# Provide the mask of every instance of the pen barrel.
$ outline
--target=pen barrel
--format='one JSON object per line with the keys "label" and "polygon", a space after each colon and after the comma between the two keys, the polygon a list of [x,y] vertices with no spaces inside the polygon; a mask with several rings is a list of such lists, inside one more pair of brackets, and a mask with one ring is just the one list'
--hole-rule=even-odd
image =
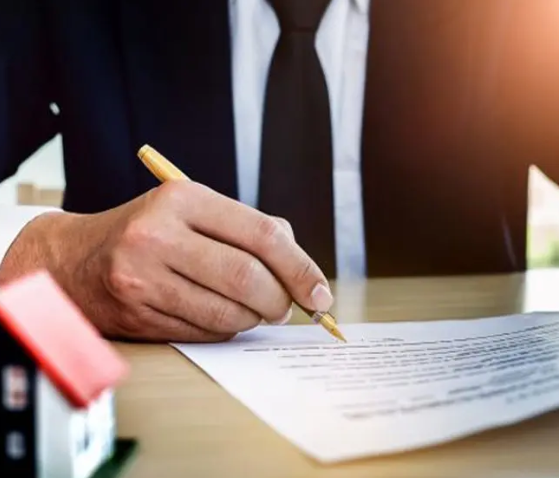
{"label": "pen barrel", "polygon": [[138,152],[138,156],[144,164],[152,173],[152,174],[162,182],[173,180],[188,180],[189,178],[173,164],[157,151],[149,145],[144,145]]}

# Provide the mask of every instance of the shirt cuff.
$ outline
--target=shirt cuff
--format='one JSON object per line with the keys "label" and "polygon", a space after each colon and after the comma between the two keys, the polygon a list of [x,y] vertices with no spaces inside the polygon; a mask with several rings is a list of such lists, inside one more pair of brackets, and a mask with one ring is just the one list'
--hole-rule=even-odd
{"label": "shirt cuff", "polygon": [[1,264],[8,250],[23,228],[32,220],[41,214],[53,211],[60,211],[59,208],[44,206],[14,206],[0,205],[0,264]]}

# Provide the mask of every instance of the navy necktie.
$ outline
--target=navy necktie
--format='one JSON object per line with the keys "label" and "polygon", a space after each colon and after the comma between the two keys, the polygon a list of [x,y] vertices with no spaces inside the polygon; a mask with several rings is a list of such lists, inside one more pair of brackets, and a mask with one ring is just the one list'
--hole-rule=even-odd
{"label": "navy necktie", "polygon": [[281,29],[281,33],[271,62],[266,89],[263,122],[259,198],[259,208],[266,213],[283,217],[291,223],[297,241],[318,264],[329,278],[336,275],[333,193],[333,168],[330,106],[326,80],[315,48],[316,32],[330,0],[268,0],[276,13]]}

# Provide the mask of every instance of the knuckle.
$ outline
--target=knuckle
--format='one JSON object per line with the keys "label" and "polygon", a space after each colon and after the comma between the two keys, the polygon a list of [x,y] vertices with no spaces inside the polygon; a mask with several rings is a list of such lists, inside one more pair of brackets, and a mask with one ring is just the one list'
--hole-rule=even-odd
{"label": "knuckle", "polygon": [[135,249],[140,248],[142,249],[147,248],[151,249],[160,247],[166,245],[167,241],[164,235],[160,232],[161,228],[150,226],[147,221],[137,220],[133,220],[128,224],[123,233],[121,239],[121,245]]}
{"label": "knuckle", "polygon": [[275,217],[276,220],[289,236],[293,238],[294,236],[294,232],[290,222],[285,219],[281,217]]}
{"label": "knuckle", "polygon": [[122,299],[124,298],[129,299],[136,297],[142,294],[144,290],[144,285],[142,280],[127,271],[118,265],[118,261],[113,261],[107,273],[106,280],[106,285],[108,289],[113,295]]}
{"label": "knuckle", "polygon": [[170,209],[179,212],[180,216],[187,219],[202,213],[211,203],[212,195],[212,191],[207,187],[201,184],[191,181],[186,180],[182,181],[170,181],[165,183],[161,186],[161,200],[164,204],[166,209]]}
{"label": "knuckle", "polygon": [[190,186],[189,181],[167,181],[159,186],[159,191],[162,197],[166,200],[180,203],[184,202],[187,197],[189,193]]}
{"label": "knuckle", "polygon": [[290,229],[291,227],[290,223],[284,218],[283,217],[275,216],[274,219],[275,220],[285,229]]}
{"label": "knuckle", "polygon": [[144,245],[149,243],[151,239],[151,234],[150,228],[144,225],[143,221],[137,220],[133,220],[127,224],[122,234],[121,243],[125,246],[139,246]]}
{"label": "knuckle", "polygon": [[181,217],[186,217],[191,208],[195,207],[200,202],[196,199],[200,196],[195,193],[193,185],[191,181],[183,180],[178,181],[168,181],[159,186],[157,192],[157,199],[154,203],[159,210],[172,211],[175,213],[179,213]]}
{"label": "knuckle", "polygon": [[278,220],[268,216],[263,216],[258,221],[255,232],[255,241],[257,246],[266,249],[275,247],[285,236],[285,232],[283,227]]}

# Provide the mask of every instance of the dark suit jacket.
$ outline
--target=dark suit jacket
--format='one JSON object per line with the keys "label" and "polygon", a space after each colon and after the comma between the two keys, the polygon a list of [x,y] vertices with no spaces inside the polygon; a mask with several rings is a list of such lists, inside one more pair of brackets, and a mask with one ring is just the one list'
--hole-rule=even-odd
{"label": "dark suit jacket", "polygon": [[[497,0],[373,0],[362,145],[365,216],[369,275],[482,273],[524,270],[528,168],[534,163],[557,180],[559,173],[559,49],[553,1]],[[28,155],[59,131],[63,136],[67,184],[64,207],[71,211],[92,212],[114,207],[158,184],[136,158],[136,151],[146,141],[162,151],[192,177],[229,196],[237,196],[231,84],[231,63],[227,0],[17,0],[2,3],[0,14],[0,176],[10,176]],[[49,104],[56,103],[61,113],[54,115]]]}

